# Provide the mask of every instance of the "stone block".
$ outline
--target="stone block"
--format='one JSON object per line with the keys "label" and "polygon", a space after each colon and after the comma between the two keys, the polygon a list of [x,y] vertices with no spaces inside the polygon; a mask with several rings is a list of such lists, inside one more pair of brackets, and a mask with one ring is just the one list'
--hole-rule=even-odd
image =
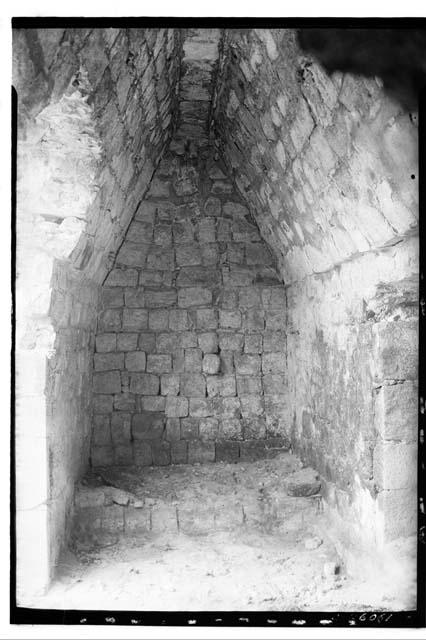
{"label": "stone block", "polygon": [[377,502],[379,511],[382,515],[383,521],[383,536],[384,542],[389,542],[396,539],[415,535],[418,529],[417,518],[417,493],[414,488],[406,489],[382,491],[378,493]]}
{"label": "stone block", "polygon": [[161,412],[165,410],[166,405],[166,401],[165,397],[161,396],[145,396],[141,398],[141,402],[143,411],[148,412]]}
{"label": "stone block", "polygon": [[272,265],[272,256],[267,246],[262,242],[250,242],[246,244],[246,261],[248,265]]}
{"label": "stone block", "polygon": [[130,443],[131,439],[131,414],[126,412],[118,412],[114,411],[111,415],[111,434],[113,445],[116,446],[122,444],[126,444]]}
{"label": "stone block", "polygon": [[173,223],[172,228],[173,238],[175,244],[190,244],[194,237],[194,228],[192,222],[189,220],[185,220]]}
{"label": "stone block", "polygon": [[154,287],[160,287],[163,283],[163,277],[165,272],[161,271],[153,270],[147,270],[145,269],[141,271],[139,278],[139,284],[143,286]]}
{"label": "stone block", "polygon": [[321,489],[321,483],[320,478],[317,472],[311,468],[307,467],[293,473],[286,478],[285,485],[287,495],[294,497],[305,497],[317,494]]}
{"label": "stone block", "polygon": [[[164,440],[160,441],[153,440],[151,444],[153,465],[158,466],[166,466],[170,464],[171,460],[170,452],[171,448],[170,443]],[[154,525],[153,528],[154,531]]]}
{"label": "stone block", "polygon": [[165,309],[158,309],[154,310],[149,310],[149,320],[148,325],[150,330],[155,331],[162,331],[167,330],[168,326],[169,312]]}
{"label": "stone block", "polygon": [[189,323],[188,314],[186,310],[176,309],[172,309],[169,313],[169,328],[173,331],[185,331],[189,329]]}
{"label": "stone block", "polygon": [[199,437],[203,440],[216,440],[218,436],[219,432],[219,421],[215,418],[210,417],[206,418],[201,418],[199,422]]}
{"label": "stone block", "polygon": [[239,418],[225,417],[220,417],[219,422],[219,438],[222,440],[241,440],[243,436],[242,422]]}
{"label": "stone block", "polygon": [[184,361],[185,363],[184,354],[184,349],[177,349],[172,355],[172,362],[173,372],[178,373],[183,373],[184,371]]}
{"label": "stone block", "polygon": [[[255,332],[263,331],[265,326],[265,320],[264,311],[259,309],[248,309],[243,315],[243,327],[248,333]],[[269,318],[269,311],[266,317]]]}
{"label": "stone block", "polygon": [[180,440],[181,435],[180,424],[180,418],[168,418],[166,422],[166,440],[172,442]]}
{"label": "stone block", "polygon": [[217,314],[216,310],[211,308],[205,309],[196,309],[196,325],[198,330],[213,330],[217,328],[218,324]]}
{"label": "stone block", "polygon": [[243,347],[244,339],[244,335],[240,333],[228,332],[219,333],[219,344],[221,351],[232,351],[241,352]]}
{"label": "stone block", "polygon": [[176,289],[172,288],[165,288],[158,290],[151,289],[145,288],[144,292],[145,306],[150,309],[155,308],[163,308],[172,306],[176,303],[177,299],[177,294]]}
{"label": "stone block", "polygon": [[286,307],[286,296],[285,289],[280,286],[278,287],[268,287],[262,289],[262,300],[263,306],[267,309],[272,309],[281,310],[282,314],[282,324],[284,325],[285,321]]}
{"label": "stone block", "polygon": [[200,374],[196,374],[186,373],[181,376],[181,395],[187,397],[206,397],[206,382],[204,376]]}
{"label": "stone block", "polygon": [[240,443],[240,461],[255,461],[260,459],[264,459],[266,457],[265,440],[248,440]]}
{"label": "stone block", "polygon": [[103,333],[120,331],[121,327],[121,319],[122,313],[120,309],[108,309],[103,311],[99,314],[98,321],[98,332]]}
{"label": "stone block", "polygon": [[232,375],[234,372],[234,352],[221,350],[220,354],[221,364],[221,371],[223,375]]}
{"label": "stone block", "polygon": [[218,376],[217,375],[213,376],[207,376],[206,380],[207,382],[207,395],[210,397],[214,397],[218,396],[225,397],[231,397],[236,395],[236,391],[235,378],[233,375],[222,375]]}
{"label": "stone block", "polygon": [[148,312],[144,309],[129,309],[125,308],[123,311],[123,316],[122,327],[124,331],[136,332],[142,330],[147,329],[148,323]]}
{"label": "stone block", "polygon": [[[178,348],[183,346],[181,343],[181,334],[175,333],[158,333],[156,337],[156,351],[160,354],[169,354],[174,352]],[[196,337],[194,341],[196,343]]]}
{"label": "stone block", "polygon": [[114,464],[114,451],[112,446],[102,446],[92,445],[91,452],[91,463],[92,467],[110,466]]}
{"label": "stone block", "polygon": [[154,243],[163,247],[167,247],[171,246],[172,242],[172,228],[170,224],[164,223],[157,224],[154,229],[154,235],[153,239]]}
{"label": "stone block", "polygon": [[202,366],[202,351],[197,348],[190,348],[185,350],[184,356],[185,360],[184,364],[185,372],[201,372]]}
{"label": "stone block", "polygon": [[139,334],[138,345],[139,348],[147,353],[151,353],[155,352],[156,348],[156,334],[152,333],[143,332]]}
{"label": "stone block", "polygon": [[207,354],[203,357],[202,364],[203,373],[213,375],[218,374],[220,370],[220,359],[218,355],[214,354]]}
{"label": "stone block", "polygon": [[133,449],[134,461],[136,465],[141,466],[152,466],[152,454],[151,445],[149,441],[136,440],[133,444]]}
{"label": "stone block", "polygon": [[282,310],[276,310],[271,308],[266,311],[265,317],[265,324],[267,330],[282,330],[284,321],[284,315]]}
{"label": "stone block", "polygon": [[378,343],[377,350],[377,375],[378,379],[404,380],[413,380],[417,379],[418,369],[418,325],[417,321],[396,321],[394,322],[380,322],[375,325]]}
{"label": "stone block", "polygon": [[114,268],[110,272],[105,281],[104,287],[133,287],[137,285],[138,281],[138,273],[136,269]]}
{"label": "stone block", "polygon": [[265,395],[278,395],[283,394],[286,390],[286,376],[282,374],[267,374],[263,375],[262,380],[263,391]]}
{"label": "stone block", "polygon": [[145,412],[132,415],[131,429],[133,440],[157,440],[162,438],[165,426],[165,418],[163,413]]}
{"label": "stone block", "polygon": [[413,443],[409,444],[397,442],[379,442],[374,449],[373,458],[373,471],[375,484],[381,489],[392,490],[415,488],[417,485],[417,443]]}
{"label": "stone block", "polygon": [[93,389],[94,393],[108,394],[121,393],[121,379],[119,371],[109,371],[107,372],[95,372],[93,375]]}
{"label": "stone block", "polygon": [[198,335],[198,345],[204,354],[210,353],[215,354],[218,352],[218,335],[214,332],[205,332],[207,333],[202,333]]}
{"label": "stone block", "polygon": [[171,355],[148,354],[147,358],[147,362],[146,369],[148,373],[154,373],[158,374],[167,373],[171,372],[172,367],[171,360]]}
{"label": "stone block", "polygon": [[101,292],[101,304],[103,309],[115,308],[124,306],[124,298],[123,289],[119,287],[107,287],[103,286]]}
{"label": "stone block", "polygon": [[215,458],[216,462],[238,462],[240,453],[240,446],[238,442],[234,441],[221,441],[215,443]]}
{"label": "stone block", "polygon": [[214,286],[220,284],[220,272],[210,267],[203,267],[199,266],[194,266],[182,267],[179,272],[176,283],[178,287],[199,286]]}
{"label": "stone block", "polygon": [[268,437],[265,441],[266,454],[268,458],[274,457],[279,454],[284,452],[289,451],[291,444],[289,438],[285,437]]}
{"label": "stone block", "polygon": [[254,416],[261,416],[264,411],[263,400],[263,396],[259,395],[239,395],[240,402],[241,406],[241,413],[244,418],[248,418]]}
{"label": "stone block", "polygon": [[258,414],[252,413],[244,416],[243,425],[244,440],[253,440],[264,439],[266,436],[266,421],[265,417]]}
{"label": "stone block", "polygon": [[131,223],[129,227],[126,235],[126,239],[131,242],[138,243],[144,243],[148,244],[152,242],[153,226],[151,222],[147,221],[142,222],[136,220]]}
{"label": "stone block", "polygon": [[147,265],[148,269],[163,271],[174,270],[174,250],[156,246],[152,246],[149,252],[147,259]]}
{"label": "stone block", "polygon": [[94,367],[96,371],[111,371],[116,369],[120,370],[124,368],[124,353],[94,353]]}
{"label": "stone block", "polygon": [[108,333],[104,334],[98,334],[96,337],[96,353],[105,353],[115,351],[117,344],[117,334],[113,333]]}
{"label": "stone block", "polygon": [[215,446],[214,442],[203,441],[197,440],[190,440],[188,443],[188,464],[214,462],[215,458]]}
{"label": "stone block", "polygon": [[239,329],[241,326],[241,314],[238,310],[234,311],[219,309],[219,323],[221,328],[228,329]]}
{"label": "stone block", "polygon": [[219,257],[218,247],[216,243],[208,243],[200,245],[200,251],[201,255],[202,263],[204,267],[216,267],[218,263]]}
{"label": "stone block", "polygon": [[180,386],[180,376],[176,374],[163,374],[161,377],[161,395],[166,396],[176,396],[179,394]]}
{"label": "stone block", "polygon": [[[101,528],[105,531],[122,533],[124,530],[124,506],[112,505],[111,506],[103,508],[101,520]],[[115,460],[126,460],[128,455],[128,448],[121,448],[118,452],[115,449]],[[121,464],[129,464],[124,462]],[[120,464],[117,461],[116,464]]]}
{"label": "stone block", "polygon": [[181,438],[187,440],[191,440],[199,438],[199,418],[188,417],[181,420]]}
{"label": "stone block", "polygon": [[250,375],[254,376],[260,374],[260,356],[256,355],[240,354],[234,354],[234,361],[237,375]]}
{"label": "stone block", "polygon": [[216,240],[216,223],[214,217],[205,217],[200,220],[198,224],[198,235],[200,243],[214,243]]}
{"label": "stone block", "polygon": [[144,371],[146,364],[146,357],[145,352],[141,351],[132,351],[134,352],[129,352],[125,354],[125,366],[128,371]]}
{"label": "stone block", "polygon": [[112,442],[111,440],[110,419],[110,415],[94,415],[93,420],[93,444],[96,446],[111,446]]}
{"label": "stone block", "polygon": [[219,300],[219,305],[224,309],[234,309],[238,307],[238,293],[236,289],[229,288],[223,287],[220,293]]}
{"label": "stone block", "polygon": [[167,417],[184,417],[188,415],[188,399],[184,397],[168,396],[166,400],[165,412]]}
{"label": "stone block", "polygon": [[[188,287],[186,288],[182,288],[178,290],[178,306],[184,308],[196,306],[197,307],[211,305],[212,301],[212,294],[210,290],[205,288],[199,287]],[[204,328],[210,328],[209,326]]]}
{"label": "stone block", "polygon": [[[148,533],[151,528],[151,514],[149,508],[136,508],[129,507],[124,510],[124,529],[126,533],[134,534],[137,533]],[[142,463],[140,466],[144,466]]]}
{"label": "stone block", "polygon": [[214,407],[213,407],[211,399],[201,398],[197,397],[193,397],[189,399],[189,415],[192,417],[199,417],[199,418],[212,416],[215,415]]}
{"label": "stone block", "polygon": [[138,287],[131,289],[126,289],[125,294],[125,306],[131,308],[145,308],[145,304],[144,287]]}
{"label": "stone block", "polygon": [[180,244],[176,245],[176,262],[179,267],[195,265],[201,265],[202,262],[201,257],[200,248],[198,243],[191,243],[189,244]]}
{"label": "stone block", "polygon": [[98,394],[94,394],[93,399],[93,409],[95,414],[104,414],[112,412],[113,402],[113,395]]}
{"label": "stone block", "polygon": [[227,242],[226,247],[227,247],[226,252],[227,260],[229,264],[236,265],[244,265],[245,249],[245,243]]}
{"label": "stone block", "polygon": [[278,331],[265,331],[263,338],[263,348],[264,352],[268,353],[273,352],[284,352],[286,348],[286,337],[285,333]]}
{"label": "stone block", "polygon": [[130,392],[143,395],[154,395],[158,394],[160,381],[159,376],[148,373],[136,373],[131,375],[130,384]]}
{"label": "stone block", "polygon": [[131,351],[135,351],[137,347],[138,337],[138,333],[123,333],[121,334],[117,334],[117,350],[125,352]]}
{"label": "stone block", "polygon": [[245,287],[239,290],[239,306],[241,309],[260,308],[261,306],[261,300],[260,293],[258,289],[254,287]]}
{"label": "stone block", "polygon": [[263,353],[262,358],[262,373],[265,374],[273,373],[274,374],[279,373],[283,373],[287,370],[286,359],[286,354],[283,352],[279,352],[277,353]]}
{"label": "stone block", "polygon": [[210,216],[220,216],[221,214],[221,202],[219,198],[217,198],[210,196],[205,202],[204,206],[204,210],[207,215]]}
{"label": "stone block", "polygon": [[411,381],[407,381],[401,384],[387,385],[382,386],[378,391],[375,402],[375,427],[383,440],[397,440],[405,442],[417,442],[418,434],[418,395],[417,384]]}
{"label": "stone block", "polygon": [[244,342],[244,353],[251,354],[261,354],[263,349],[263,338],[261,334],[246,334]]}
{"label": "stone block", "polygon": [[114,395],[114,410],[119,411],[127,411],[134,412],[136,405],[136,399],[134,395],[126,392],[127,393],[123,393]]}
{"label": "stone block", "polygon": [[260,394],[262,393],[262,387],[261,380],[260,376],[237,376],[236,382],[237,386],[237,391],[239,396],[243,395]]}
{"label": "stone block", "polygon": [[180,441],[175,441],[171,442],[171,464],[187,464],[188,460],[187,442],[182,440]]}
{"label": "stone block", "polygon": [[149,244],[136,243],[125,241],[121,247],[117,255],[116,262],[117,264],[131,267],[144,267],[149,248]]}

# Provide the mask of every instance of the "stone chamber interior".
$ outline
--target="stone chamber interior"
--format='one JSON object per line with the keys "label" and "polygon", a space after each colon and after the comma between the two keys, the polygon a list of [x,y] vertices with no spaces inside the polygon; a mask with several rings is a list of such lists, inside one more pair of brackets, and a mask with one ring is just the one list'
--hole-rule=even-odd
{"label": "stone chamber interior", "polygon": [[[336,603],[338,609],[358,603],[360,576],[387,575],[375,593],[383,607],[415,607],[415,591],[404,583],[415,573],[417,453],[418,212],[417,113],[376,77],[349,69],[329,71],[300,43],[313,36],[293,29],[50,28],[13,30],[14,82],[18,100],[16,304],[17,574],[19,603],[34,605],[57,575],[68,552],[98,571],[123,557],[116,550],[130,537],[141,568],[111,573],[110,579],[145,593],[147,608],[232,607],[231,588],[224,603],[210,590],[198,603],[181,558],[209,567],[202,575],[216,575],[225,593],[226,571],[249,583],[251,569],[262,581],[263,605],[256,593],[234,603],[235,609],[295,609]],[[299,600],[264,587],[289,579],[292,557],[298,568]],[[181,590],[169,601],[160,588],[165,562]],[[399,579],[399,593],[385,596],[388,576]],[[229,566],[217,555],[223,547],[236,555]],[[69,576],[56,587],[57,603],[72,580]],[[247,560],[247,574],[237,574],[238,552]],[[257,553],[253,535],[262,535],[263,561]],[[153,578],[150,587],[140,584],[145,568]],[[105,599],[98,574],[91,587]],[[76,609],[91,601],[87,590]]]}

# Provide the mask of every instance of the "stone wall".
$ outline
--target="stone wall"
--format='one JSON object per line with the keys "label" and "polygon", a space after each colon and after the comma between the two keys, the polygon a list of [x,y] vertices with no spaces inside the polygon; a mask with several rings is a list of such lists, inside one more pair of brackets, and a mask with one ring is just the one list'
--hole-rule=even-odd
{"label": "stone wall", "polygon": [[264,238],[273,249],[287,288],[288,310],[287,338],[289,395],[284,418],[291,427],[293,446],[325,477],[329,502],[347,516],[354,538],[382,541],[415,532],[415,506],[417,414],[415,379],[417,367],[417,290],[418,278],[417,139],[416,114],[408,114],[383,94],[380,81],[336,73],[329,77],[318,64],[298,49],[294,30],[234,30],[226,33],[224,78],[215,115],[216,136],[221,154],[232,169],[237,187],[250,206]]}
{"label": "stone wall", "polygon": [[[124,234],[170,138],[174,120],[181,43],[179,32],[165,29],[31,29],[14,31],[14,83],[18,96],[17,272],[17,424],[18,478],[17,501],[19,530],[27,533],[19,537],[18,560],[18,585],[20,597],[45,586],[66,537],[75,483],[89,463],[92,404],[92,365],[99,289],[113,261]],[[37,466],[33,465],[35,449],[38,453]],[[34,570],[34,557],[39,561],[38,570]]]}
{"label": "stone wall", "polygon": [[274,267],[271,253],[260,237],[258,229],[221,167],[212,160],[210,149],[204,154],[199,150],[193,157],[169,155],[158,168],[147,197],[138,209],[103,287],[94,358],[94,430],[92,444],[92,462],[93,466],[114,464],[163,465],[171,463],[248,460],[266,456],[288,446],[288,424],[281,419],[286,386],[286,335],[284,329],[286,306],[285,291]]}

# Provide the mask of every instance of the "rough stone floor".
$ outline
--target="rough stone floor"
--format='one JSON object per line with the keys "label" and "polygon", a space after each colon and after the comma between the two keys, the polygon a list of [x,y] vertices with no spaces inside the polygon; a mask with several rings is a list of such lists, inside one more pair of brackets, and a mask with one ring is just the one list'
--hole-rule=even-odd
{"label": "rough stone floor", "polygon": [[373,580],[354,579],[348,576],[332,542],[327,536],[317,477],[311,469],[304,469],[296,457],[288,453],[272,459],[240,464],[219,463],[189,466],[185,465],[164,468],[98,469],[84,480],[76,496],[76,523],[70,547],[62,556],[57,577],[48,594],[33,606],[65,609],[180,610],[184,611],[211,610],[269,611],[398,610],[412,608],[413,591],[404,584],[387,584],[378,576]]}

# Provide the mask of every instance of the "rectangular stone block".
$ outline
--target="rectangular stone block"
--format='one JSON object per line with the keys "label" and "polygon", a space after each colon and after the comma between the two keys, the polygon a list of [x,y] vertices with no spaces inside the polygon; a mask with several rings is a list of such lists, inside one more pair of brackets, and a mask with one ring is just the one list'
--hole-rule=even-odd
{"label": "rectangular stone block", "polygon": [[193,417],[207,417],[215,415],[214,409],[212,404],[211,399],[199,398],[189,398],[189,415]]}
{"label": "rectangular stone block", "polygon": [[122,325],[123,331],[129,331],[134,332],[142,330],[147,329],[148,323],[148,314],[147,310],[143,309],[132,309],[124,308],[123,311],[123,320]]}
{"label": "rectangular stone block", "polygon": [[238,418],[220,418],[219,423],[219,438],[225,440],[241,440],[243,436],[242,421]]}
{"label": "rectangular stone block", "polygon": [[383,440],[398,440],[406,442],[417,442],[418,434],[418,395],[417,384],[411,381],[407,381],[401,384],[387,385],[382,386],[378,391],[375,401],[375,426],[380,435]]}
{"label": "rectangular stone block", "polygon": [[383,536],[384,542],[389,542],[398,538],[411,536],[416,534],[418,528],[417,521],[417,493],[415,489],[411,488],[409,489],[391,490],[379,492],[377,499],[379,510],[383,516]]}
{"label": "rectangular stone block", "polygon": [[146,357],[145,352],[141,351],[132,351],[134,352],[129,352],[125,354],[125,366],[128,371],[144,371],[146,364]]}
{"label": "rectangular stone block", "polygon": [[133,449],[134,463],[139,466],[152,466],[152,453],[151,446],[150,442],[146,441],[136,440],[133,444]]}
{"label": "rectangular stone block", "polygon": [[113,333],[109,333],[105,334],[98,334],[96,337],[96,353],[105,353],[115,351],[117,344],[117,334]]}
{"label": "rectangular stone block", "polygon": [[171,464],[186,464],[188,461],[187,442],[182,440],[178,441],[173,441],[171,444]]}
{"label": "rectangular stone block", "polygon": [[119,371],[109,371],[107,372],[95,372],[93,375],[93,389],[94,393],[108,394],[121,393],[121,379]]}
{"label": "rectangular stone block", "polygon": [[218,324],[217,313],[215,309],[210,308],[206,309],[196,309],[196,325],[198,330],[213,330],[217,328]]}
{"label": "rectangular stone block", "polygon": [[263,353],[262,358],[262,374],[277,373],[282,373],[286,371],[286,355],[283,351],[278,353]]}
{"label": "rectangular stone block", "polygon": [[163,374],[161,377],[161,395],[166,396],[176,396],[179,394],[180,386],[180,376],[177,374]]}
{"label": "rectangular stone block", "polygon": [[164,222],[160,224],[157,223],[154,229],[154,235],[153,239],[154,243],[163,247],[167,247],[171,246],[172,242],[172,230],[171,225]]}
{"label": "rectangular stone block", "polygon": [[172,309],[169,313],[169,328],[173,331],[185,331],[189,329],[189,325],[188,314],[186,310],[176,309]]}
{"label": "rectangular stone block", "polygon": [[176,261],[177,265],[181,267],[185,266],[196,265],[200,265],[202,261],[201,258],[200,248],[198,243],[191,243],[189,244],[180,244],[176,246]]}
{"label": "rectangular stone block", "polygon": [[[103,508],[101,519],[101,528],[105,531],[114,532],[114,531],[122,533],[124,530],[124,507],[117,505],[111,505]],[[124,456],[125,451],[118,453],[118,457]]]}
{"label": "rectangular stone block", "polygon": [[164,288],[159,290],[149,289],[145,288],[144,292],[145,306],[148,308],[163,308],[172,306],[176,303],[177,299],[177,294],[176,289],[172,288]]}
{"label": "rectangular stone block", "polygon": [[133,463],[133,449],[131,443],[127,444],[119,444],[114,447],[114,464],[119,466],[132,465]]}
{"label": "rectangular stone block", "polygon": [[138,337],[138,333],[118,333],[117,336],[117,351],[135,351],[137,347]]}
{"label": "rectangular stone block", "polygon": [[181,376],[181,395],[188,397],[206,397],[206,382],[204,376],[200,374],[188,374],[186,373]]}
{"label": "rectangular stone block", "polygon": [[126,239],[131,242],[139,243],[143,243],[150,244],[152,240],[153,226],[149,221],[138,221],[136,220],[131,223],[129,227],[126,235]]}
{"label": "rectangular stone block", "polygon": [[269,250],[266,245],[262,242],[250,242],[246,244],[246,261],[248,265],[254,265],[258,264],[263,265],[271,265],[273,261],[272,260],[272,256]]}
{"label": "rectangular stone block", "polygon": [[190,348],[185,350],[185,355],[184,353],[185,362],[184,366],[185,368],[185,372],[201,372],[202,368],[202,351],[197,348]]}
{"label": "rectangular stone block", "polygon": [[198,286],[209,287],[219,285],[221,281],[221,275],[219,271],[211,268],[212,267],[202,267],[198,265],[196,266],[190,266],[181,268],[177,277],[176,283],[178,287],[191,287]]}
{"label": "rectangular stone block", "polygon": [[166,422],[166,440],[172,442],[180,440],[181,436],[180,422],[181,422],[179,418],[168,418]]}
{"label": "rectangular stone block", "polygon": [[172,270],[174,269],[174,249],[166,249],[162,247],[152,246],[150,249],[147,259],[147,265],[148,269],[163,271]]}
{"label": "rectangular stone block", "polygon": [[147,353],[151,353],[155,352],[156,348],[156,337],[155,333],[148,333],[144,332],[139,334],[138,345],[139,349]]}
{"label": "rectangular stone block", "polygon": [[94,353],[94,366],[96,371],[109,371],[124,368],[124,353]]}
{"label": "rectangular stone block", "polygon": [[263,339],[261,334],[246,334],[244,341],[244,352],[250,354],[262,354],[262,343]]}
{"label": "rectangular stone block", "polygon": [[265,315],[265,322],[267,330],[283,330],[284,315],[282,311],[283,310],[268,309]]}
{"label": "rectangular stone block", "polygon": [[220,309],[219,312],[219,323],[221,328],[228,329],[239,329],[241,326],[241,315],[240,311],[236,310],[235,311]]}
{"label": "rectangular stone block", "polygon": [[236,371],[238,375],[260,375],[260,356],[256,355],[240,354],[234,354],[234,360]]}
{"label": "rectangular stone block", "polygon": [[215,458],[215,443],[206,441],[194,440],[190,440],[188,443],[188,464],[214,462]]}
{"label": "rectangular stone block", "polygon": [[140,508],[136,509],[128,506],[124,511],[124,529],[126,533],[137,533],[141,532],[146,533],[150,531],[151,527],[151,514],[149,508]]}
{"label": "rectangular stone block", "polygon": [[236,242],[242,242],[246,243],[259,241],[260,237],[259,232],[256,226],[247,221],[246,218],[238,218],[233,220],[232,227],[233,240]]}
{"label": "rectangular stone block", "polygon": [[114,451],[111,445],[109,446],[99,446],[92,444],[91,451],[91,463],[92,467],[109,466],[113,465],[114,461]]}
{"label": "rectangular stone block", "polygon": [[373,459],[373,471],[375,484],[381,489],[389,490],[415,488],[417,485],[417,444],[411,444],[392,442],[381,442],[374,448]]}
{"label": "rectangular stone block", "polygon": [[284,287],[279,286],[277,287],[268,287],[262,289],[262,302],[264,307],[268,309],[272,309],[281,310],[282,314],[282,324],[284,325],[285,321],[286,307],[286,295]]}
{"label": "rectangular stone block", "polygon": [[165,411],[167,417],[184,417],[188,415],[188,399],[184,397],[168,396],[166,400],[166,404]]}
{"label": "rectangular stone block", "polygon": [[244,416],[243,424],[243,428],[244,440],[251,440],[264,439],[266,436],[266,420],[264,416],[252,414],[253,415]]}
{"label": "rectangular stone block", "polygon": [[234,441],[223,441],[215,443],[215,458],[216,462],[235,462],[235,463],[239,461],[239,450],[240,446],[238,442]]}
{"label": "rectangular stone block", "polygon": [[163,278],[164,272],[155,270],[151,270],[143,269],[140,273],[139,279],[139,283],[141,286],[154,287],[160,287],[163,283]]}
{"label": "rectangular stone block", "polygon": [[192,417],[188,417],[181,420],[181,438],[187,440],[198,439],[199,435],[199,419]]}
{"label": "rectangular stone block", "polygon": [[200,243],[214,243],[216,240],[216,222],[214,218],[210,217],[202,218],[198,224],[198,235]]}
{"label": "rectangular stone block", "polygon": [[219,373],[220,369],[220,359],[218,355],[214,354],[207,354],[203,356],[202,365],[202,369],[204,374],[214,375]]}
{"label": "rectangular stone block", "polygon": [[221,364],[221,372],[225,375],[232,375],[234,372],[234,353],[231,351],[221,350],[220,354]]}
{"label": "rectangular stone block", "polygon": [[170,464],[171,460],[170,451],[171,447],[169,442],[163,440],[159,441],[154,440],[151,444],[152,452],[153,466],[166,466]]}
{"label": "rectangular stone block", "polygon": [[240,444],[240,461],[254,461],[265,458],[266,454],[265,441],[261,440],[254,440],[250,441],[242,441]]}
{"label": "rectangular stone block", "polygon": [[95,415],[93,418],[93,441],[94,445],[99,446],[111,446],[112,442],[111,438],[110,421],[110,415]]}
{"label": "rectangular stone block", "polygon": [[204,306],[211,305],[212,301],[212,294],[210,290],[205,288],[199,287],[189,287],[185,288],[178,289],[178,306],[183,308]]}
{"label": "rectangular stone block", "polygon": [[125,306],[131,308],[145,308],[145,302],[144,287],[137,287],[139,288],[126,289],[125,294]]}
{"label": "rectangular stone block", "polygon": [[240,333],[228,332],[219,333],[219,344],[221,351],[234,351],[241,352],[243,347],[244,339],[244,335]]}
{"label": "rectangular stone block", "polygon": [[147,372],[160,374],[163,373],[167,373],[171,372],[172,367],[170,355],[148,354],[147,359],[147,363],[146,368]]}
{"label": "rectangular stone block", "polygon": [[241,413],[244,418],[248,418],[254,416],[258,416],[262,415],[264,410],[263,401],[263,396],[259,395],[239,395],[240,402],[241,406]]}
{"label": "rectangular stone block", "polygon": [[136,405],[136,399],[134,395],[126,392],[127,393],[123,393],[114,395],[114,410],[119,411],[127,411],[134,412]]}
{"label": "rectangular stone block", "polygon": [[237,386],[237,391],[239,396],[243,395],[260,394],[262,391],[262,387],[261,380],[260,376],[237,376],[236,380]]}
{"label": "rectangular stone block", "polygon": [[227,246],[227,251],[226,253],[229,264],[244,265],[245,247],[244,243],[228,242],[226,246]]}
{"label": "rectangular stone block", "polygon": [[160,381],[159,376],[147,373],[133,373],[130,378],[130,392],[143,395],[157,395],[159,391],[159,387]]}
{"label": "rectangular stone block", "polygon": [[124,298],[123,289],[119,287],[107,287],[103,286],[101,292],[101,304],[103,309],[115,308],[124,306]]}
{"label": "rectangular stone block", "polygon": [[417,321],[377,322],[374,328],[377,336],[377,379],[404,380],[413,380],[417,379],[418,367],[418,325]]}
{"label": "rectangular stone block", "polygon": [[105,281],[104,286],[109,287],[132,287],[137,285],[138,279],[138,273],[136,269],[114,268],[110,272]]}
{"label": "rectangular stone block", "polygon": [[153,505],[151,511],[151,528],[152,532],[157,533],[168,532],[174,534],[178,532],[176,508],[174,505],[167,506]]}
{"label": "rectangular stone block", "polygon": [[155,310],[149,310],[149,321],[148,325],[150,330],[155,331],[163,331],[168,329],[169,314],[168,310],[164,309],[157,309]]}
{"label": "rectangular stone block", "polygon": [[201,418],[199,422],[199,437],[203,440],[217,440],[219,433],[219,421],[215,418],[209,417],[207,418]]}
{"label": "rectangular stone block", "polygon": [[286,348],[286,336],[284,332],[276,331],[265,331],[263,338],[263,350],[268,353],[273,352],[285,352]]}
{"label": "rectangular stone block", "polygon": [[173,223],[172,227],[173,237],[175,244],[190,244],[194,237],[194,228],[192,222],[189,220],[184,220],[182,221]]}
{"label": "rectangular stone block", "polygon": [[143,411],[150,412],[161,412],[165,410],[166,405],[166,401],[165,397],[161,396],[145,396],[141,398],[141,402]]}
{"label": "rectangular stone block", "polygon": [[[265,324],[265,318],[263,310],[255,309],[250,309],[245,311],[243,315],[243,327],[248,333],[263,331]],[[269,318],[269,313],[267,315]]]}
{"label": "rectangular stone block", "polygon": [[283,394],[286,389],[286,376],[283,374],[266,374],[262,376],[262,381],[263,391],[265,395],[276,395]]}
{"label": "rectangular stone block", "polygon": [[113,395],[98,394],[94,394],[93,399],[93,409],[95,414],[104,414],[112,412],[113,402]]}
{"label": "rectangular stone block", "polygon": [[207,333],[202,333],[198,335],[198,347],[202,350],[203,354],[210,353],[218,353],[218,338],[216,332],[205,332]]}
{"label": "rectangular stone block", "polygon": [[125,241],[121,247],[117,255],[116,262],[117,264],[131,267],[144,267],[149,248],[149,244],[136,243]]}
{"label": "rectangular stone block", "polygon": [[108,309],[103,311],[99,314],[98,321],[98,332],[100,333],[115,332],[121,330],[121,309]]}
{"label": "rectangular stone block", "polygon": [[111,416],[111,434],[113,445],[116,446],[121,444],[126,445],[131,442],[131,414],[126,412],[118,412],[114,411]]}
{"label": "rectangular stone block", "polygon": [[162,438],[165,426],[165,418],[163,413],[145,412],[141,412],[132,416],[131,428],[133,440],[157,440]]}

